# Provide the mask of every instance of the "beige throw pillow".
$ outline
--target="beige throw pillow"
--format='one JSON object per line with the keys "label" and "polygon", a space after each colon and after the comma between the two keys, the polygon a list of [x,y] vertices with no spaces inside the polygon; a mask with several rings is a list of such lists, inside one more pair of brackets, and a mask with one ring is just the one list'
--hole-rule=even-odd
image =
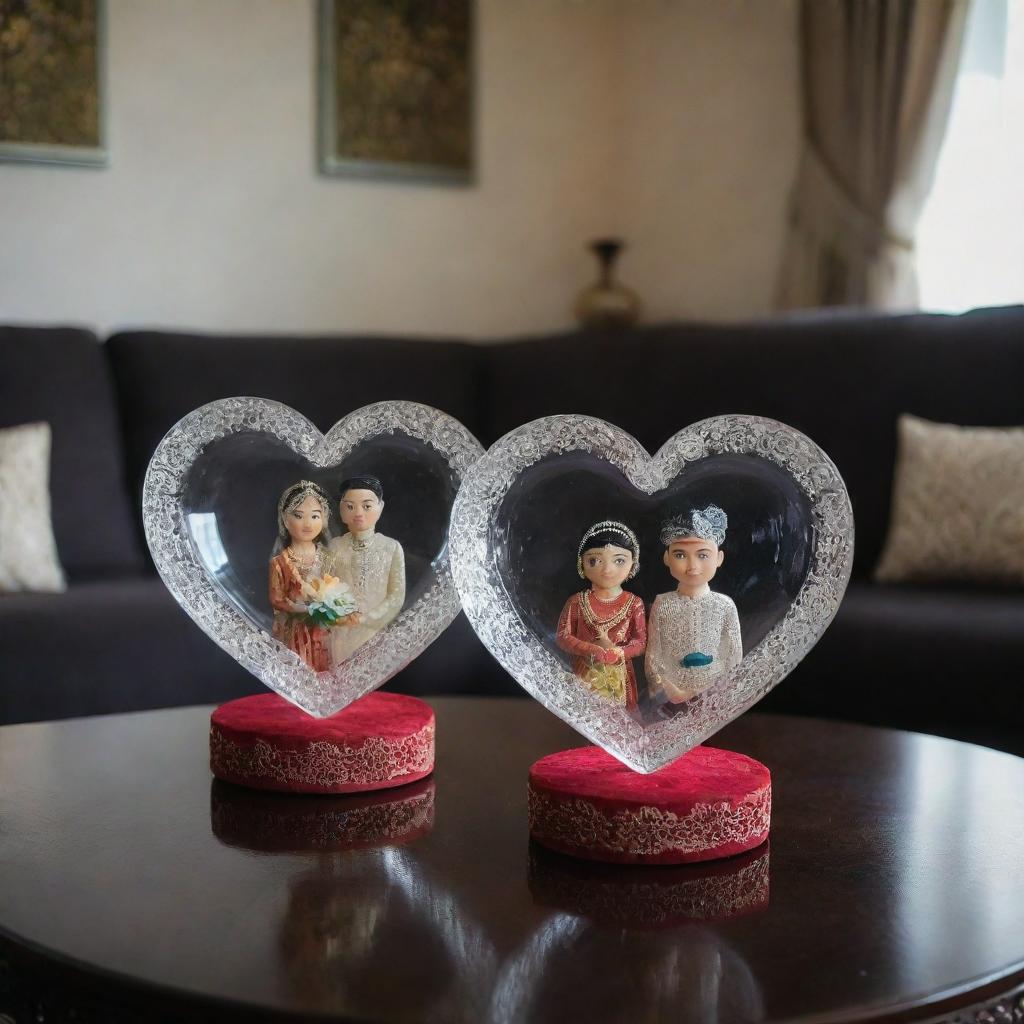
{"label": "beige throw pillow", "polygon": [[980,428],[938,424],[907,415],[900,417],[892,510],[887,541],[874,577],[882,582],[930,582],[1024,584],[1024,428]]}
{"label": "beige throw pillow", "polygon": [[65,590],[64,574],[59,563],[52,526],[49,481],[51,434],[49,425],[44,422],[0,429],[0,591],[24,590],[52,592]]}

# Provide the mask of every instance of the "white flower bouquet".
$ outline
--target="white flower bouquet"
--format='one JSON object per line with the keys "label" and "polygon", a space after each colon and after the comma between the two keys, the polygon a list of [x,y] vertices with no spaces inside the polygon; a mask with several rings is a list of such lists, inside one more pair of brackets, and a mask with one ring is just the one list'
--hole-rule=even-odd
{"label": "white flower bouquet", "polygon": [[306,600],[307,616],[316,626],[329,627],[336,625],[340,620],[357,611],[358,606],[351,588],[337,577],[327,574],[320,578],[312,580],[303,585],[303,596]]}

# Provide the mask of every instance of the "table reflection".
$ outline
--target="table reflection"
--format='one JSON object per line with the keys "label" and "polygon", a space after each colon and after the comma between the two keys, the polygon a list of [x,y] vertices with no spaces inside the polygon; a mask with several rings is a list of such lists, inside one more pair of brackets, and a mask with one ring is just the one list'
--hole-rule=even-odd
{"label": "table reflection", "polygon": [[761,990],[744,958],[705,923],[757,912],[769,904],[769,845],[735,858],[699,864],[667,867],[609,865],[569,858],[531,843],[529,885],[535,903],[556,910],[506,962],[495,989],[488,1018],[492,1024],[542,1024],[547,1021],[599,1019],[697,1021],[759,1021],[765,1012]]}
{"label": "table reflection", "polygon": [[585,861],[555,853],[533,843],[530,850],[529,887],[536,903],[585,917],[599,924],[641,929],[671,927],[690,920],[720,920],[765,909],[769,901],[769,848],[766,842],[761,848],[733,858],[688,865],[668,866],[626,866]]}
{"label": "table reflection", "polygon": [[431,831],[434,821],[435,787],[432,777],[412,784],[384,791],[347,795],[302,795],[256,791],[214,779],[211,786],[210,801],[211,830],[224,845],[267,853],[338,852],[409,843]]}
{"label": "table reflection", "polygon": [[292,878],[279,936],[283,967],[294,998],[303,1009],[339,1012],[353,1019],[410,1019],[477,1024],[485,1018],[496,975],[496,952],[480,927],[463,912],[449,891],[430,879],[408,849],[389,847],[349,856],[328,854],[319,858],[315,867]]}
{"label": "table reflection", "polygon": [[496,987],[488,1019],[491,1024],[538,1024],[590,1019],[636,1021],[715,1022],[754,1022],[764,1019],[764,1005],[760,988],[746,961],[711,928],[692,924],[678,929],[667,943],[662,931],[604,927],[570,913],[555,913],[505,965]]}

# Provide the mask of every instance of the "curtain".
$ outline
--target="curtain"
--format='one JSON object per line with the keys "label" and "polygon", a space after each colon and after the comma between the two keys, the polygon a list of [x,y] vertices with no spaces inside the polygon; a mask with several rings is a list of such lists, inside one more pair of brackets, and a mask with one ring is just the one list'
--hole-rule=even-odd
{"label": "curtain", "polygon": [[834,305],[860,305],[883,309],[915,308],[918,300],[914,262],[914,229],[932,182],[951,103],[969,0],[800,0],[800,34],[804,120],[803,150],[790,203],[789,223],[778,294],[780,308]]}

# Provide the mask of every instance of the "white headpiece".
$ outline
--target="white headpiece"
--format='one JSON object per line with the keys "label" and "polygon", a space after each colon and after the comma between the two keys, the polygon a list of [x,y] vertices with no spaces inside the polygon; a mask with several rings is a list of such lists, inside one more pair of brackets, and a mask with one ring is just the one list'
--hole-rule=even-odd
{"label": "white headpiece", "polygon": [[718,506],[712,504],[701,510],[694,509],[690,512],[674,516],[664,522],[660,537],[663,545],[667,546],[674,540],[691,537],[709,540],[721,547],[725,539],[728,522],[727,514]]}

